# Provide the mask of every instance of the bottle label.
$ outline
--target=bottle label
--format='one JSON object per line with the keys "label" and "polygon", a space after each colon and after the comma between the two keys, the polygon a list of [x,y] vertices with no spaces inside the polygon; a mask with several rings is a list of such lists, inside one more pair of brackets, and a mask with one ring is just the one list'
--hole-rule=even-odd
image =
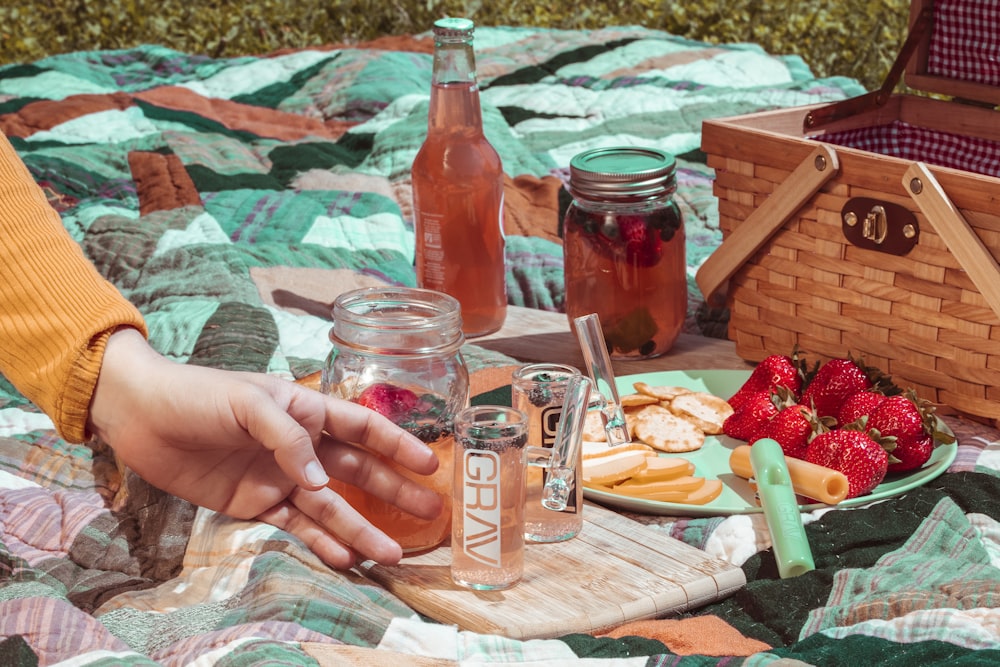
{"label": "bottle label", "polygon": [[420,277],[420,285],[424,288],[442,291],[445,285],[445,261],[442,234],[444,215],[423,212],[421,216],[421,241],[423,254],[422,272]]}

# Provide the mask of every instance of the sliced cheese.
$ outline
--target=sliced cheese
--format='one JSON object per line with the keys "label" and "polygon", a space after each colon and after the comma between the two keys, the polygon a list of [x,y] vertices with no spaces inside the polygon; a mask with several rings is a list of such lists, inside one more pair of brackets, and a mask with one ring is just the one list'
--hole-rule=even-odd
{"label": "sliced cheese", "polygon": [[667,480],[643,481],[633,477],[615,486],[613,491],[627,494],[644,496],[664,492],[682,492],[686,493],[694,491],[701,487],[706,482],[705,478],[687,475]]}
{"label": "sliced cheese", "polygon": [[656,452],[652,447],[641,442],[632,442],[614,446],[610,446],[607,442],[582,441],[581,456],[583,460],[599,457],[626,451],[642,451],[651,456],[655,456]]}
{"label": "sliced cheese", "polygon": [[613,487],[610,492],[633,498],[680,504],[703,505],[708,503],[715,499],[721,494],[723,486],[721,481],[717,479],[703,479],[703,483],[692,491],[679,491],[675,490],[659,491],[652,491],[641,495],[620,492],[621,484]]}
{"label": "sliced cheese", "polygon": [[667,480],[694,474],[695,466],[688,460],[677,457],[656,457],[647,458],[645,467],[633,476],[633,480],[646,482],[660,480]]}
{"label": "sliced cheese", "polygon": [[629,450],[583,460],[582,465],[582,473],[585,483],[596,484],[606,484],[625,479],[633,475],[645,466],[645,460],[648,455],[644,450],[629,449]]}
{"label": "sliced cheese", "polygon": [[[800,459],[786,456],[785,460],[793,490],[796,494],[827,504],[837,504],[847,497],[849,483],[846,476],[841,472]],[[750,458],[751,445],[740,445],[732,451],[729,461],[730,468],[735,474],[745,479],[753,478],[753,469]]]}

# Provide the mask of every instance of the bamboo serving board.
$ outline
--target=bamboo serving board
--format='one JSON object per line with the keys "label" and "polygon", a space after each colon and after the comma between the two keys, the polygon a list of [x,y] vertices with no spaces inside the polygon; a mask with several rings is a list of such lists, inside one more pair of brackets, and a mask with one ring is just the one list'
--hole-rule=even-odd
{"label": "bamboo serving board", "polygon": [[521,639],[551,638],[573,633],[596,633],[630,621],[659,617],[704,605],[728,596],[746,584],[742,569],[710,557],[706,553],[596,504],[585,503],[583,529],[577,537],[561,543],[525,545],[525,573],[521,582],[507,591],[473,591],[458,587],[450,579],[451,546],[446,544],[432,551],[405,558],[398,566],[386,567],[368,561],[359,568],[363,574],[384,586],[417,611],[440,622],[457,625],[460,629]]}

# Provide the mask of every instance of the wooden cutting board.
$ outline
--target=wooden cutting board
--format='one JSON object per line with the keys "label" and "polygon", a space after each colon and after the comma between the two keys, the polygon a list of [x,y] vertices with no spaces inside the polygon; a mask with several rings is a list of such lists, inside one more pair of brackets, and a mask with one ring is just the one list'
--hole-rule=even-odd
{"label": "wooden cutting board", "polygon": [[705,605],[730,595],[746,584],[742,569],[710,557],[704,552],[594,503],[585,503],[584,527],[578,536],[562,543],[526,545],[524,578],[518,585],[505,591],[472,591],[457,586],[450,579],[451,547],[446,544],[434,550],[406,558],[397,566],[387,567],[368,561],[360,567],[362,573],[387,588],[417,611],[440,622],[456,625],[462,629],[518,639],[551,638],[573,633],[595,633],[634,620],[660,617]]}

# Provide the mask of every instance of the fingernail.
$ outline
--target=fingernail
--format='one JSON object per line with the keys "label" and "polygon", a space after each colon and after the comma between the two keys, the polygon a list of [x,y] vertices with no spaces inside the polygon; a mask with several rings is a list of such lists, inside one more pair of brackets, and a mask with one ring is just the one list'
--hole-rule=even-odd
{"label": "fingernail", "polygon": [[329,478],[322,466],[317,461],[310,461],[305,468],[305,476],[308,482],[315,486],[321,486],[329,482]]}

